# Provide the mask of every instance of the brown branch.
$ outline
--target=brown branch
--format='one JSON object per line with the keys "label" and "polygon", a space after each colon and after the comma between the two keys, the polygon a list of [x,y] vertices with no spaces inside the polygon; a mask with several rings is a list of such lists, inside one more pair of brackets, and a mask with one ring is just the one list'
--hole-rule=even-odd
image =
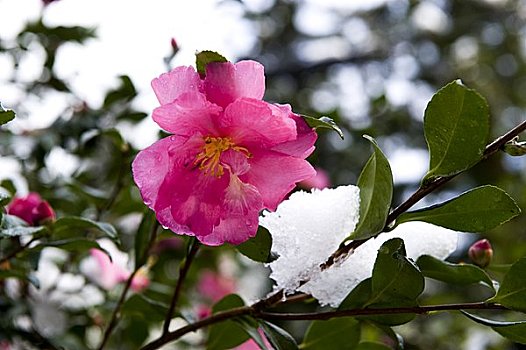
{"label": "brown branch", "polygon": [[[124,288],[116,305],[107,328],[104,333],[100,344],[97,350],[103,350],[112,333],[114,329],[118,323],[121,309],[124,302],[125,301],[133,280],[135,276],[141,268],[143,266],[136,266],[134,270],[130,275],[126,281]],[[157,232],[159,225],[157,221],[156,221],[152,228],[149,241],[148,246],[145,250],[144,254],[148,254],[148,252],[154,243],[157,237]]]}
{"label": "brown branch", "polygon": [[4,257],[0,259],[0,266],[12,259],[16,257],[16,255],[17,255],[26,249],[34,242],[38,239],[38,237],[34,237],[26,243],[20,246]]}
{"label": "brown branch", "polygon": [[[388,215],[385,225],[382,231],[376,235],[367,239],[361,240],[355,240],[344,246],[339,249],[328,258],[321,266],[323,270],[333,265],[335,261],[349,254],[370,239],[377,236],[382,232],[389,229],[392,224],[397,218],[430,193],[434,191],[461,173],[459,173],[448,176],[440,176],[425,184],[420,186],[411,196],[398,206]],[[486,159],[495,153],[504,146],[507,142],[511,140],[522,132],[526,130],[526,121],[523,122],[495,140],[486,147],[482,157],[479,162]]]}
{"label": "brown branch", "polygon": [[169,328],[180,294],[182,287],[184,281],[191,264],[201,244],[194,238],[191,244],[190,249],[182,266],[180,267],[178,280],[172,298],[171,303],[164,322],[163,327],[163,335],[169,332]]}

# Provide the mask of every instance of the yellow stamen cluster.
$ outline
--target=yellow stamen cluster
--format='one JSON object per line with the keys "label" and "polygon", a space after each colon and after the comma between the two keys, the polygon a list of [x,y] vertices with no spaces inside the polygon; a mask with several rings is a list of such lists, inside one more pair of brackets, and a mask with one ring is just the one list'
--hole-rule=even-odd
{"label": "yellow stamen cluster", "polygon": [[204,138],[205,143],[202,151],[196,157],[193,165],[199,165],[199,170],[201,170],[205,173],[220,178],[224,173],[224,167],[220,162],[221,153],[230,149],[243,153],[247,158],[251,156],[246,147],[236,146],[230,138],[226,137],[209,137]]}

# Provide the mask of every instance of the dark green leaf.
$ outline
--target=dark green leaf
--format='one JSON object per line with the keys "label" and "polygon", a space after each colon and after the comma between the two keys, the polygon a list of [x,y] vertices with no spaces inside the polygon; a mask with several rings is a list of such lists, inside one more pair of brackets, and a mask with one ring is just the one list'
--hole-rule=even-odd
{"label": "dark green leaf", "polygon": [[[371,296],[365,305],[366,308],[405,307],[410,307],[418,305],[416,299],[422,292],[424,288],[424,278],[413,262],[406,257],[405,246],[403,240],[395,238],[386,242],[380,247],[374,267],[371,282]],[[412,314],[402,314],[398,315],[385,315],[381,317],[368,317],[381,324],[392,324],[390,325],[405,323],[411,320],[415,316]]]}
{"label": "dark green leaf", "polygon": [[228,62],[226,58],[218,53],[213,51],[202,51],[196,54],[196,64],[197,72],[201,75],[199,76],[204,77],[206,74],[206,67],[209,63],[220,62]]}
{"label": "dark green leaf", "polygon": [[297,350],[299,349],[297,344],[293,337],[287,332],[281,328],[273,324],[268,322],[262,321],[260,324],[267,338],[275,350]]}
{"label": "dark green leaf", "polygon": [[116,231],[114,227],[107,223],[102,222],[98,222],[88,219],[80,217],[64,217],[55,221],[53,225],[53,237],[58,239],[70,237],[74,236],[75,237],[80,235],[80,230],[94,230],[105,235],[115,241],[118,241],[118,236]]}
{"label": "dark green leaf", "polygon": [[10,270],[0,270],[0,281],[7,278],[15,278],[28,281],[29,282],[37,288],[40,288],[40,283],[38,279],[32,274],[31,273],[13,269],[8,269]]}
{"label": "dark green leaf", "polygon": [[358,186],[360,190],[360,218],[355,230],[349,237],[351,239],[364,239],[375,235],[383,230],[391,204],[393,192],[393,183],[391,169],[386,158],[374,140],[370,136],[364,135],[373,145],[374,151],[362,171],[358,180]]}
{"label": "dark green leaf", "polygon": [[11,121],[15,118],[15,112],[11,110],[5,110],[0,106],[0,125],[6,124],[7,123]]}
{"label": "dark green leaf", "polygon": [[238,323],[244,330],[254,341],[258,345],[260,349],[265,350],[269,350],[261,333],[258,322],[248,317],[238,317],[233,320]]}
{"label": "dark green leaf", "polygon": [[353,349],[357,350],[388,350],[392,349],[390,347],[385,345],[385,344],[375,342],[365,341],[367,342],[362,342],[358,344],[356,348]]}
{"label": "dark green leaf", "polygon": [[31,227],[23,220],[15,216],[11,215],[1,215],[0,232],[0,238],[7,237],[17,237],[21,236],[34,235],[38,233],[42,232],[47,229],[42,226]]}
{"label": "dark green leaf", "polygon": [[494,289],[492,281],[485,271],[474,265],[468,264],[454,264],[443,261],[427,255],[421,255],[416,262],[416,263],[424,276],[448,283],[460,285],[464,285],[481,282],[483,283],[492,289]]}
{"label": "dark green leaf", "polygon": [[523,344],[526,344],[526,321],[497,321],[491,320],[477,316],[461,310],[463,314],[472,320],[482,325],[491,327],[491,328],[502,336],[515,342]]}
{"label": "dark green leaf", "polygon": [[[228,320],[223,322],[217,323],[210,327],[209,335],[207,345],[207,350],[219,350],[228,349],[239,345],[251,338],[239,324],[232,320]],[[231,294],[226,296],[213,306],[212,311],[213,314],[222,311],[244,306],[244,301],[237,295]]]}
{"label": "dark green leaf", "polygon": [[526,258],[522,258],[513,264],[508,272],[504,277],[496,296],[491,301],[497,302],[511,309],[519,311],[526,312]]}
{"label": "dark green leaf", "polygon": [[122,311],[124,315],[130,316],[134,316],[137,318],[142,318],[157,322],[161,321],[165,319],[168,308],[167,306],[159,302],[146,297],[141,294],[134,294],[123,304]]}
{"label": "dark green leaf", "polygon": [[151,235],[152,235],[153,231],[157,226],[157,222],[156,217],[154,212],[148,209],[147,209],[143,216],[142,220],[137,231],[135,238],[135,266],[138,267],[143,265],[147,260],[148,256],[148,252],[147,250]]}
{"label": "dark green leaf", "polygon": [[8,191],[8,193],[12,196],[14,196],[16,193],[16,188],[12,180],[10,179],[5,179],[0,182],[0,187],[1,187]]}
{"label": "dark green leaf", "polygon": [[334,349],[351,350],[355,349],[360,339],[360,323],[352,318],[335,318],[325,321],[313,321],[307,331],[303,342],[300,347],[304,350],[317,350]]}
{"label": "dark green leaf", "polygon": [[0,192],[0,206],[6,206],[11,200],[11,196],[8,195],[1,191]]}
{"label": "dark green leaf", "polygon": [[344,135],[342,131],[338,125],[336,124],[332,118],[325,116],[323,116],[319,118],[311,117],[312,116],[301,115],[301,116],[309,126],[315,129],[322,128],[329,129],[334,131],[339,135],[341,139],[344,139]]}
{"label": "dark green leaf", "polygon": [[371,297],[372,289],[372,278],[367,278],[358,284],[347,296],[338,307],[339,310],[343,310],[358,309],[363,308]]}
{"label": "dark green leaf", "polygon": [[453,81],[438,91],[433,97],[426,108],[424,120],[425,135],[430,155],[430,163],[429,170],[425,177],[425,181],[437,176],[447,176],[461,172],[471,167],[481,159],[488,140],[490,123],[489,109],[485,99],[475,91],[467,88],[459,81]]}
{"label": "dark green leaf", "polygon": [[270,262],[270,258],[271,256],[270,251],[272,244],[272,238],[269,232],[265,227],[259,226],[256,236],[241,244],[236,246],[236,249],[242,254],[255,261],[260,262]]}
{"label": "dark green leaf", "polygon": [[471,232],[480,232],[489,230],[498,226],[508,221],[520,213],[520,209],[515,202],[507,193],[495,186],[486,185],[471,190],[464,193],[457,197],[443,203],[415,211],[402,214],[397,220],[397,224],[409,221],[423,221],[451,229],[460,231]]}
{"label": "dark green leaf", "polygon": [[107,93],[104,101],[103,108],[107,109],[117,102],[126,102],[131,100],[138,95],[135,87],[133,83],[129,77],[125,75],[119,77],[120,81],[120,85],[114,90]]}

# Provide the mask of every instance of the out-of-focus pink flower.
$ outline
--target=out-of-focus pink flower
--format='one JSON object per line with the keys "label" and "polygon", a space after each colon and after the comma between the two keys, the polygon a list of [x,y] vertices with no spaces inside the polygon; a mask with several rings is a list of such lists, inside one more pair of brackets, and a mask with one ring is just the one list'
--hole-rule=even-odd
{"label": "out-of-focus pink flower", "polygon": [[[110,255],[112,252],[113,263],[106,253],[98,249],[90,249],[90,257],[81,263],[81,271],[94,283],[106,290],[111,290],[118,284],[126,281],[132,273],[125,268],[125,261],[123,260],[121,255],[110,251]],[[133,278],[131,283],[131,287],[135,292],[139,292],[146,288],[149,285],[150,281],[147,275],[147,270],[140,269]]]}
{"label": "out-of-focus pink flower", "polygon": [[158,141],[138,154],[133,163],[133,175],[145,203],[156,212],[157,219],[164,226],[179,234],[195,236],[203,243],[209,245],[219,245],[225,243],[240,244],[257,233],[259,211],[265,208],[273,210],[294,187],[296,183],[314,175],[315,171],[305,159],[313,151],[316,134],[299,116],[293,113],[290,106],[270,104],[261,100],[265,89],[263,66],[253,61],[242,61],[236,64],[228,63],[211,63],[206,66],[206,76],[202,79],[193,67],[179,67],[152,80],[152,86],[161,105],[153,111],[153,120],[173,135]]}
{"label": "out-of-focus pink flower", "polygon": [[471,245],[468,251],[468,254],[473,263],[483,268],[489,265],[492,259],[493,255],[493,251],[492,247],[490,243],[487,239],[481,239]]}
{"label": "out-of-focus pink flower", "polygon": [[306,179],[297,184],[301,187],[305,189],[310,189],[314,188],[319,189],[323,189],[328,187],[331,185],[330,180],[328,173],[324,170],[320,168],[315,168],[317,174],[310,178]]}
{"label": "out-of-focus pink flower", "polygon": [[42,200],[39,194],[32,192],[25,197],[15,197],[7,207],[7,213],[18,217],[22,219],[32,226],[40,225],[46,221],[55,219],[55,213],[47,201]]}
{"label": "out-of-focus pink flower", "polygon": [[6,340],[1,340],[0,343],[0,350],[10,350],[11,348],[10,343]]}
{"label": "out-of-focus pink flower", "polygon": [[209,300],[215,303],[220,300],[226,295],[234,293],[236,290],[236,284],[234,280],[228,277],[219,274],[210,270],[206,270],[202,272],[197,285],[197,289],[200,295]]}
{"label": "out-of-focus pink flower", "polygon": [[199,304],[197,307],[197,318],[200,320],[208,317],[211,316],[212,312],[212,311],[211,307],[204,304]]}

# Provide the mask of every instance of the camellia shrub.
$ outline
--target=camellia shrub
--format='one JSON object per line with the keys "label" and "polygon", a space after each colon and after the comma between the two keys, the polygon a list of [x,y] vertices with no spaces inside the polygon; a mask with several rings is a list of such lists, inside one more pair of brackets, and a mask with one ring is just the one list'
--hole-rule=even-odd
{"label": "camellia shrub", "polygon": [[[429,167],[418,188],[399,203],[394,201],[393,177],[389,161],[373,136],[364,135],[371,150],[356,182],[331,187],[326,172],[310,162],[318,137],[329,132],[343,138],[344,134],[331,117],[295,114],[296,106],[265,102],[265,73],[262,64],[249,60],[233,63],[214,51],[197,52],[195,66],[176,67],[151,81],[160,105],[150,112],[163,137],[143,150],[133,149],[116,126],[121,119],[134,124],[150,114],[135,110],[131,103],[137,92],[129,77],[121,77],[121,85],[108,93],[100,110],[82,103],[41,132],[21,134],[8,128],[16,112],[3,107],[0,113],[3,158],[18,158],[31,193],[23,193],[10,178],[0,182],[0,349],[144,349],[178,348],[185,349],[404,349],[407,330],[420,321],[450,315],[463,318],[465,327],[477,327],[512,342],[526,344],[526,257],[505,265],[492,265],[493,247],[486,238],[466,245],[468,234],[484,234],[510,221],[511,231],[524,229],[512,225],[522,211],[506,190],[492,183],[474,184],[460,195],[442,191],[444,185],[497,154],[524,155],[524,145],[516,139],[526,128],[525,121],[495,139],[490,139],[490,112],[485,98],[456,79],[438,90],[427,104],[423,124],[429,155]],[[48,28],[41,22],[26,28],[57,41],[50,51],[70,40],[81,42],[92,34],[80,28]],[[61,147],[80,164],[71,176],[53,177],[45,163],[52,147]],[[44,86],[69,92],[68,85],[50,74]],[[432,205],[413,207],[430,195],[442,194]],[[31,150],[17,150],[24,138]]]}

